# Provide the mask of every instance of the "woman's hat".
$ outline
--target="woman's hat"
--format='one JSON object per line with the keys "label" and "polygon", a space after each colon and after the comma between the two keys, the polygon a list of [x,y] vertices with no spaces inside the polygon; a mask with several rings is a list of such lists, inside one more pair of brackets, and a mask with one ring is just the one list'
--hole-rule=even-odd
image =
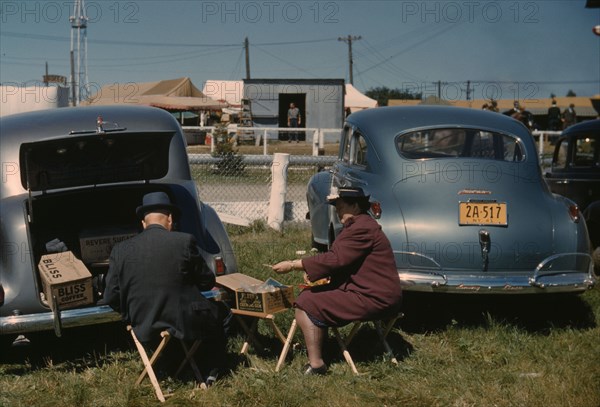
{"label": "woman's hat", "polygon": [[369,200],[370,195],[365,195],[363,190],[359,187],[353,188],[349,187],[339,188],[332,187],[331,194],[327,196],[327,203],[334,205],[337,199],[342,198],[342,199],[359,200]]}
{"label": "woman's hat", "polygon": [[172,204],[168,196],[165,192],[152,192],[144,195],[142,205],[136,208],[136,214],[138,218],[143,219],[147,213],[155,212],[166,211],[170,213],[175,217],[179,216],[180,212],[178,207]]}

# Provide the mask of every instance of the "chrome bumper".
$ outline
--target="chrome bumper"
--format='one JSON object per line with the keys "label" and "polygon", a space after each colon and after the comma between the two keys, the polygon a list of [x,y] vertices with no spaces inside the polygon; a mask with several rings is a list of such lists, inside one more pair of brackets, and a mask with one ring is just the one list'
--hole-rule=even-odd
{"label": "chrome bumper", "polygon": [[584,276],[579,273],[575,275],[561,275],[544,277],[539,279],[540,285],[531,284],[529,276],[513,276],[509,277],[497,276],[456,276],[434,275],[429,273],[411,272],[400,272],[399,277],[404,291],[433,292],[486,294],[522,294],[545,293],[581,293],[593,287],[596,282],[596,278]]}
{"label": "chrome bumper", "polygon": [[[21,334],[33,332],[56,330],[55,331],[60,337],[60,330],[56,331],[57,323],[53,312],[44,312],[45,313],[19,315],[4,317],[0,317],[0,335],[13,334]],[[58,325],[62,328],[70,328],[118,321],[121,319],[120,315],[107,305],[102,306],[96,306],[78,309],[64,310],[60,311],[60,321]]]}
{"label": "chrome bumper", "polygon": [[[540,263],[535,270],[528,272],[520,272],[508,271],[504,272],[494,271],[474,273],[470,271],[461,272],[459,271],[445,272],[439,269],[419,270],[398,270],[400,281],[404,291],[486,294],[519,294],[552,293],[581,293],[594,287],[598,280],[594,273],[594,265],[590,255],[578,253],[570,253],[572,254],[552,256]],[[557,266],[560,260],[564,260],[568,256],[582,261],[577,269],[567,269]]]}

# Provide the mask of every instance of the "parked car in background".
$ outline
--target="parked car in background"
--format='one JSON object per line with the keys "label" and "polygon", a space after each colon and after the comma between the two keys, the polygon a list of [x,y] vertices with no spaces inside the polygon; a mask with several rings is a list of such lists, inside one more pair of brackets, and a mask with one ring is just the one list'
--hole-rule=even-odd
{"label": "parked car in background", "polygon": [[596,270],[600,271],[600,120],[590,120],[569,127],[562,132],[555,146],[551,168],[546,174],[546,180],[552,192],[562,195],[574,201],[583,213],[587,225],[595,260]]}
{"label": "parked car in background", "polygon": [[[65,328],[115,321],[120,317],[108,307],[94,305],[102,297],[110,250],[115,243],[139,233],[141,226],[134,209],[141,204],[143,195],[149,192],[164,191],[182,211],[175,228],[195,235],[207,266],[216,274],[237,272],[237,265],[228,236],[215,211],[199,200],[195,183],[191,176],[184,137],[177,121],[166,111],[147,107],[101,106],[103,107],[65,108],[3,117],[0,121],[0,149],[2,168],[0,211],[2,254],[0,265],[0,335],[14,335],[54,329],[58,337]],[[46,269],[50,278],[58,278],[55,261],[79,259],[90,273],[92,296],[86,304],[71,308],[59,304],[55,294],[49,294],[43,287],[40,268]],[[60,294],[72,299],[78,297],[84,285],[64,286]]]}
{"label": "parked car in background", "polygon": [[330,172],[320,172],[309,180],[307,195],[314,245],[321,250],[330,246],[342,228],[333,207],[326,204],[326,196],[339,187],[362,187],[371,197],[371,214],[381,225],[392,244],[399,276],[405,291],[419,291],[455,293],[581,293],[595,284],[588,234],[577,205],[567,198],[551,193],[542,176],[532,135],[523,124],[509,117],[492,112],[443,106],[417,106],[376,108],[354,113],[348,117],[341,135],[339,155]]}

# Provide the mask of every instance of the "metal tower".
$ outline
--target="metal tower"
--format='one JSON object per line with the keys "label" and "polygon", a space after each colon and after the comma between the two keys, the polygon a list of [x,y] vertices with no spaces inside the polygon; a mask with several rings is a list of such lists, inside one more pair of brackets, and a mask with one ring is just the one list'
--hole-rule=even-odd
{"label": "metal tower", "polygon": [[71,104],[76,107],[83,100],[87,99],[89,91],[89,87],[87,73],[87,25],[88,19],[85,12],[85,7],[84,0],[75,0],[74,3],[73,15],[69,18],[71,25],[71,47],[70,51],[71,71],[70,81],[71,85]]}

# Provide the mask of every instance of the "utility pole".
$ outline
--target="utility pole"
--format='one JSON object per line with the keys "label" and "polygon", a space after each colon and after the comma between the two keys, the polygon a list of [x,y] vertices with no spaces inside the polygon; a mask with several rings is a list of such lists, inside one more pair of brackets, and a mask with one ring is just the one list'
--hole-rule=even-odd
{"label": "utility pole", "polygon": [[442,85],[444,85],[448,83],[449,82],[442,82],[441,80],[437,80],[439,81],[433,83],[437,85],[437,96],[439,101],[441,101],[441,89]]}
{"label": "utility pole", "polygon": [[249,42],[248,37],[246,37],[244,42],[245,52],[246,76],[246,79],[250,79],[250,67],[249,48]]}
{"label": "utility pole", "polygon": [[466,94],[466,99],[467,101],[471,100],[470,94],[471,96],[470,80],[467,81]]}
{"label": "utility pole", "polygon": [[363,37],[359,36],[353,36],[349,35],[346,37],[340,37],[339,36],[338,41],[342,41],[348,44],[348,48],[349,68],[349,83],[353,85],[353,65],[352,46],[352,42],[355,41],[359,40]]}

